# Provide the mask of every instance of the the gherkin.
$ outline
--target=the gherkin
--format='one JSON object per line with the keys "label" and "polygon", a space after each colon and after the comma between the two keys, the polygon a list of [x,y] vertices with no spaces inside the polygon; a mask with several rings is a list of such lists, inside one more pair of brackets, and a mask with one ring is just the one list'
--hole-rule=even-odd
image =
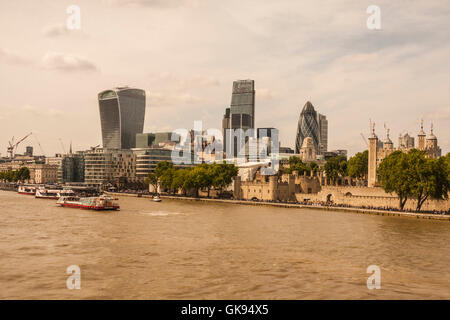
{"label": "the gherkin", "polygon": [[320,143],[320,133],[317,113],[314,108],[312,104],[308,101],[304,106],[301,112],[298,124],[295,145],[295,152],[300,154],[300,149],[302,145],[303,141],[306,137],[310,137],[313,139],[314,145],[317,151],[321,150]]}

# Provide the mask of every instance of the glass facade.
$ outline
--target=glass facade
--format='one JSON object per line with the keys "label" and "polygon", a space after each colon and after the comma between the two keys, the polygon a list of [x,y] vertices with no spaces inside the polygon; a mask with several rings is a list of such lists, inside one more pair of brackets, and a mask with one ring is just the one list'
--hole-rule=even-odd
{"label": "glass facade", "polygon": [[[146,149],[133,149],[133,151],[136,156],[136,177],[141,180],[145,179],[149,173],[153,173],[158,163],[163,161],[167,161],[172,162],[172,150],[160,148],[148,148]],[[178,165],[174,164],[175,167],[183,168],[193,166],[191,165],[184,165],[186,164]]]}
{"label": "glass facade", "polygon": [[84,156],[81,152],[76,154],[71,154],[63,156],[61,167],[60,179],[59,183],[74,182],[84,182]]}
{"label": "glass facade", "polygon": [[250,128],[254,128],[255,106],[255,97],[254,80],[239,80],[233,82],[232,96],[230,109],[231,119],[231,128],[235,129],[239,128],[246,129]]}
{"label": "glass facade", "polygon": [[317,113],[314,109],[313,105],[308,101],[303,108],[302,112],[301,112],[298,124],[296,137],[295,146],[296,153],[300,153],[300,149],[302,145],[303,141],[307,136],[313,138],[314,146],[318,152],[319,151],[320,139],[320,133]]}
{"label": "glass facade", "polygon": [[145,91],[140,89],[136,89],[125,87],[104,91],[98,94],[100,115],[102,132],[103,147],[111,149],[129,149],[136,147],[136,133],[143,133],[143,129],[145,114]]}

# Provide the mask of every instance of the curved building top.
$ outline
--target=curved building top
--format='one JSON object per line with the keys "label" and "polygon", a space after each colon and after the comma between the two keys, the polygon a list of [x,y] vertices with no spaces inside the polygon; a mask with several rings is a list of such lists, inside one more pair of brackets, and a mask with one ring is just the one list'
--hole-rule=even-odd
{"label": "curved building top", "polygon": [[124,87],[115,87],[115,88],[102,91],[98,94],[98,99],[100,100],[107,99],[116,98],[118,94],[119,94],[126,91],[131,91],[136,94],[140,94],[145,97],[145,90],[126,86],[122,86]]}

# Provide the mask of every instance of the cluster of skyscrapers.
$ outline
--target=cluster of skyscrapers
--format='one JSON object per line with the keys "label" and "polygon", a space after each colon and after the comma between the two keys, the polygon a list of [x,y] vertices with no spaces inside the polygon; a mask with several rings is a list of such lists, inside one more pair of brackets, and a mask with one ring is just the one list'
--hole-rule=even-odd
{"label": "cluster of skyscrapers", "polygon": [[[119,180],[122,176],[132,181],[141,181],[148,173],[153,171],[159,161],[170,160],[174,145],[181,140],[174,141],[171,132],[157,133],[143,133],[145,113],[145,91],[140,89],[125,87],[119,87],[100,92],[98,96],[102,135],[103,148],[94,148],[84,152],[85,181],[91,183],[99,183]],[[226,108],[222,122],[224,158],[235,157],[246,155],[247,161],[259,161],[258,156],[252,158],[249,154],[259,154],[263,146],[267,156],[271,153],[272,140],[276,138],[277,148],[292,155],[293,151],[288,148],[281,148],[278,143],[278,130],[272,127],[268,128],[255,128],[255,80],[238,80],[233,82],[230,107]],[[314,143],[315,152],[320,155],[327,151],[328,139],[328,123],[325,116],[316,112],[312,104],[308,101],[301,112],[295,142],[295,153],[299,154],[305,139],[310,137]],[[244,144],[238,141],[239,137],[234,133],[239,130],[246,133]],[[202,143],[202,149],[215,139]],[[228,154],[225,149],[231,146],[232,150]]]}
{"label": "cluster of skyscrapers", "polygon": [[[88,184],[98,184],[128,182],[141,182],[156,166],[159,161],[171,160],[172,152],[181,139],[171,132],[143,133],[146,105],[146,94],[144,90],[130,87],[118,87],[102,91],[98,95],[98,99],[102,137],[102,148],[93,147],[89,150],[49,157],[46,161],[50,169],[57,170],[57,175],[50,171],[49,176],[57,176],[57,181],[47,181],[60,183],[73,182],[82,182]],[[223,138],[222,136],[223,157],[218,157],[215,150],[209,159],[202,158],[205,162],[223,158],[230,160],[244,156],[247,161],[260,161],[262,156],[272,157],[273,153],[290,155],[294,153],[292,149],[280,146],[278,142],[278,131],[275,127],[255,128],[255,99],[256,93],[254,80],[238,80],[233,82],[230,107],[226,108],[222,123]],[[295,142],[295,152],[299,155],[306,138],[312,139],[316,154],[321,154],[327,151],[327,136],[328,124],[325,116],[316,112],[312,104],[308,101],[301,112]],[[203,150],[217,139],[206,136],[205,132],[201,132],[201,154],[192,154],[192,159],[205,156]],[[194,144],[195,131],[190,129],[190,143]],[[243,133],[244,139],[238,133]],[[307,145],[311,147],[311,141]]]}

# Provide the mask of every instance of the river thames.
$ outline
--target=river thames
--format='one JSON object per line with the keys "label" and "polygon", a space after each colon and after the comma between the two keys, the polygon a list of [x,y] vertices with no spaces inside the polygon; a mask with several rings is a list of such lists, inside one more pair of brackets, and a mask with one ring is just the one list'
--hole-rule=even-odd
{"label": "river thames", "polygon": [[[250,206],[221,203],[205,203],[165,199],[159,204],[145,198],[120,197],[121,210],[116,212],[101,212],[57,207],[54,200],[45,200],[0,190],[0,299],[395,299],[450,299],[450,222],[442,221],[380,216],[308,209],[293,209],[264,206]],[[66,268],[75,264],[81,269],[81,290],[68,290]],[[370,274],[365,272],[370,265],[379,266],[381,271],[381,289],[368,290],[366,282]]]}

